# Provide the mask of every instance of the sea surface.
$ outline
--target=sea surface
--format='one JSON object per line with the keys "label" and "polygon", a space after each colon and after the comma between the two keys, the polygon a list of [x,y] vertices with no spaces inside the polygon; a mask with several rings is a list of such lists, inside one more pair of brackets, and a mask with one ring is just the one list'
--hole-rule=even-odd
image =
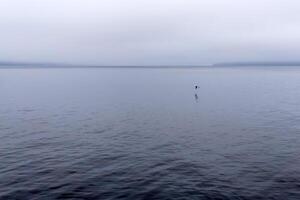
{"label": "sea surface", "polygon": [[[132,68],[44,69],[0,69],[0,200],[97,199],[103,200],[122,199],[157,199],[162,200],[221,199],[268,199],[293,200],[300,199],[300,67],[216,67],[208,68],[136,69]],[[201,87],[195,91],[195,85]]]}

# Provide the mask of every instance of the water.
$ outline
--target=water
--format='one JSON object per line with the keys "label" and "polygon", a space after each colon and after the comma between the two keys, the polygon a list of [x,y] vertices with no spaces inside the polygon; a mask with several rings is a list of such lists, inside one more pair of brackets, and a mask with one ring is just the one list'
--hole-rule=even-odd
{"label": "water", "polygon": [[[206,199],[300,199],[300,68],[235,68],[168,69],[0,69],[0,199],[32,199]],[[197,90],[193,89],[196,84],[201,87]]]}

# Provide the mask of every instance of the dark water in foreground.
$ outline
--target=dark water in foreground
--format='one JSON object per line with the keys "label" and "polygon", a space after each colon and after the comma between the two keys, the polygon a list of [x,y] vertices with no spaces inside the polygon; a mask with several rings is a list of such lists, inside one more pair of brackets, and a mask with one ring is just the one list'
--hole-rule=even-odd
{"label": "dark water in foreground", "polygon": [[[0,200],[14,199],[105,199],[231,199],[300,199],[300,68],[242,68],[189,69],[22,69],[0,70]],[[199,85],[200,89],[194,90],[195,83]]]}

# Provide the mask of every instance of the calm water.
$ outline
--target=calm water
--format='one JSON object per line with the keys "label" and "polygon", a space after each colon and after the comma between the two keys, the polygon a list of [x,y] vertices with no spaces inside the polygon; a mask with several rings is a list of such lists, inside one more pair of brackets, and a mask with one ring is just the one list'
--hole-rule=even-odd
{"label": "calm water", "polygon": [[[300,199],[300,68],[240,68],[169,69],[0,69],[0,199],[7,200],[11,199],[30,200],[41,199],[224,199]],[[197,90],[193,89],[195,84],[201,87]]]}

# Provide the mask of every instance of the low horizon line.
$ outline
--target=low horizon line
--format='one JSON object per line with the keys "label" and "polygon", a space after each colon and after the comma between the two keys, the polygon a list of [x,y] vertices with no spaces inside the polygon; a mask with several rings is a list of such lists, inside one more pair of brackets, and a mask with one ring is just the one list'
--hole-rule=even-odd
{"label": "low horizon line", "polygon": [[249,66],[300,66],[300,61],[247,61],[225,62],[221,62],[210,64],[169,64],[137,65],[104,65],[82,64],[74,64],[64,63],[42,62],[13,62],[5,61],[0,63],[0,68],[56,68],[182,68],[186,67],[190,68],[207,67],[217,67],[244,66],[244,67]]}

